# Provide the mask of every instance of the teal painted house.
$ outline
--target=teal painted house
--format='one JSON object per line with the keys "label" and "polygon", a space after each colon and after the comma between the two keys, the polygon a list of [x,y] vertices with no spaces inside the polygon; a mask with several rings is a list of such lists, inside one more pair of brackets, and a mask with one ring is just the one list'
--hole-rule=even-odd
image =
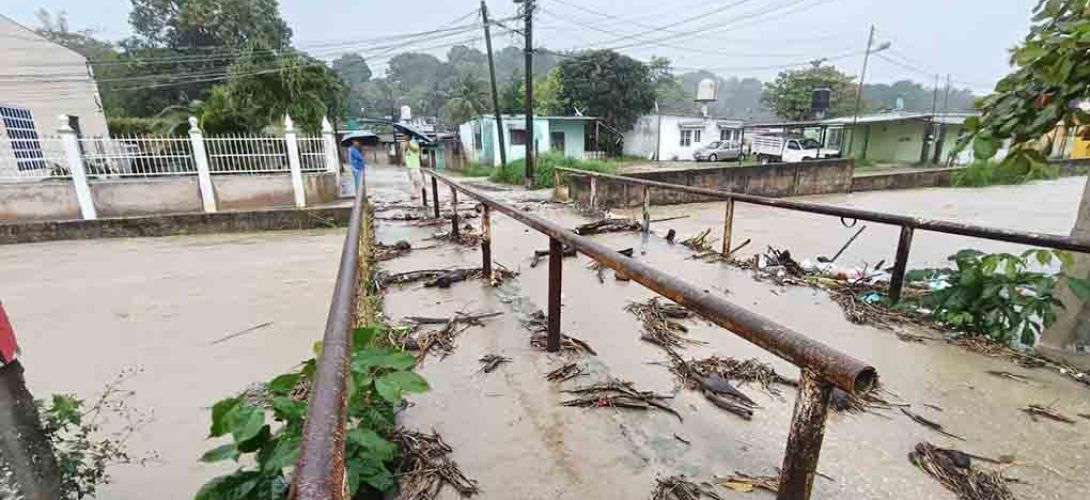
{"label": "teal painted house", "polygon": [[[841,117],[820,122],[826,128],[824,141],[827,148],[840,150],[842,156],[882,163],[907,164],[946,164],[963,129],[965,119],[973,115],[952,113],[942,114],[916,113],[894,111],[869,115],[862,115],[853,120],[851,116]],[[964,163],[964,158],[954,158],[954,163]]]}
{"label": "teal painted house", "polygon": [[[540,152],[553,151],[560,152],[569,158],[584,159],[588,123],[592,123],[597,119],[590,117],[541,116],[535,116],[533,125],[536,150]],[[482,116],[459,125],[459,136],[468,160],[483,165],[499,166],[501,161],[499,150],[500,144],[498,127],[494,116]],[[525,115],[503,115],[503,135],[505,142],[508,162],[524,158],[526,153],[526,145],[529,138],[526,130]]]}

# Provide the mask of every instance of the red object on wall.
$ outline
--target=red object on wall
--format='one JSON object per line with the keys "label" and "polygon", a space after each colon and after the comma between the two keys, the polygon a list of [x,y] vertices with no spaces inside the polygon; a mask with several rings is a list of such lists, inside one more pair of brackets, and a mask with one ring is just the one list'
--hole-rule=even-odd
{"label": "red object on wall", "polygon": [[0,365],[8,363],[14,360],[18,351],[18,347],[13,329],[1,303],[0,304]]}

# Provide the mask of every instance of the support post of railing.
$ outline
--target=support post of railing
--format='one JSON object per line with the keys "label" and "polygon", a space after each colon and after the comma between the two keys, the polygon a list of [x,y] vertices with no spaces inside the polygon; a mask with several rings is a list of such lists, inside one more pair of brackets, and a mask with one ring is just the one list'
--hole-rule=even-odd
{"label": "support post of railing", "polygon": [[60,115],[58,132],[62,141],[68,167],[74,187],[82,218],[86,220],[97,219],[97,211],[94,205],[93,195],[89,185],[76,131],[69,124],[68,115]]}
{"label": "support post of railing", "polygon": [[832,386],[829,382],[819,379],[816,374],[803,367],[783,461],[777,500],[808,500],[810,497],[823,440]]}
{"label": "support post of railing", "polygon": [[218,210],[214,186],[210,172],[210,167],[202,132],[198,126],[199,120],[191,115],[188,119],[190,126],[189,132],[194,163],[197,172],[198,184],[202,202],[202,207],[205,213],[214,213]]}
{"label": "support post of railing", "polygon": [[457,191],[452,185],[450,189],[451,193],[451,204],[452,212],[451,216],[452,226],[452,230],[451,234],[452,238],[456,239],[460,237],[459,219],[458,212],[458,196]]}
{"label": "support post of railing", "polygon": [[484,277],[487,283],[491,284],[493,281],[493,275],[491,251],[491,231],[490,208],[486,205],[482,204],[481,223],[481,238],[482,268]]}
{"label": "support post of railing", "polygon": [[422,204],[425,209],[425,211],[428,206],[428,197],[427,188],[424,186],[421,187]]}
{"label": "support post of railing", "polygon": [[286,148],[290,172],[294,195],[294,200],[296,208],[304,208],[306,205],[305,195],[297,137],[293,121],[289,115],[285,115],[284,123]]}
{"label": "support post of railing", "polygon": [[437,180],[433,175],[431,178],[433,204],[434,212],[434,217],[439,218],[441,214],[440,212],[438,190],[438,185]]}
{"label": "support post of railing", "polygon": [[723,257],[729,259],[731,256],[731,248],[733,224],[734,207],[735,203],[733,198],[728,198],[725,205],[724,220],[722,242],[722,249],[721,253]]}
{"label": "support post of railing", "polygon": [[903,287],[914,230],[911,226],[902,226],[898,246],[896,252],[895,261],[890,280],[889,297],[892,302],[896,304],[900,300]]}
{"label": "support post of railing", "polygon": [[551,352],[559,352],[561,345],[560,321],[561,311],[563,246],[562,242],[554,238],[550,238],[549,253],[548,305],[546,351]]}
{"label": "support post of railing", "polygon": [[642,230],[645,234],[649,233],[650,225],[650,210],[651,194],[650,187],[646,186],[643,189],[643,194],[642,215],[643,225]]}
{"label": "support post of railing", "polygon": [[597,177],[592,175],[590,178],[590,197],[589,204],[591,210],[597,210]]}
{"label": "support post of railing", "polygon": [[553,201],[563,201],[562,199],[560,181],[560,173],[555,168],[553,171],[553,195],[552,197]]}

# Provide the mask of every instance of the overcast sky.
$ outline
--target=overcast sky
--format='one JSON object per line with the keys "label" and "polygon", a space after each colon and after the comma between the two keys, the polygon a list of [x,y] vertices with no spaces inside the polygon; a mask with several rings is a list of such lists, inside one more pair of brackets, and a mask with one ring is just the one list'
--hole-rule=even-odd
{"label": "overcast sky", "polygon": [[[654,55],[668,57],[679,71],[708,67],[725,76],[753,76],[763,79],[773,78],[780,68],[824,57],[851,75],[859,74],[869,25],[876,25],[878,43],[891,42],[891,48],[872,60],[867,83],[912,79],[931,85],[934,73],[952,73],[956,86],[987,91],[1008,69],[1008,51],[1028,30],[1034,0],[539,0],[541,11],[535,22],[535,45],[552,49],[613,48],[644,61]],[[281,0],[282,14],[294,32],[294,44],[324,58],[343,51],[362,51],[381,72],[383,59],[400,50],[387,53],[375,48],[373,38],[462,25],[476,20],[469,14],[479,8],[479,0],[415,0],[411,2],[384,0]],[[71,29],[94,29],[102,38],[119,39],[131,34],[128,24],[129,0],[29,0],[0,8],[4,14],[32,27],[36,26],[35,9],[66,10]],[[445,31],[446,37],[420,41],[413,47],[442,55],[446,46],[457,41],[484,49],[479,29],[462,33]],[[494,19],[512,16],[516,7],[513,2],[489,0]],[[498,47],[522,42],[514,34],[496,36]]]}

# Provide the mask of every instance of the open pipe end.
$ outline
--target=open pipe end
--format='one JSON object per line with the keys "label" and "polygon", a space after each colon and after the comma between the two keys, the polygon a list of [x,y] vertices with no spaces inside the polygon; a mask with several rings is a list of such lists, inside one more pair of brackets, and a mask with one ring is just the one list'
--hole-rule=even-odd
{"label": "open pipe end", "polygon": [[862,370],[856,375],[853,386],[855,395],[865,393],[876,387],[878,382],[878,375],[875,368],[868,366]]}

